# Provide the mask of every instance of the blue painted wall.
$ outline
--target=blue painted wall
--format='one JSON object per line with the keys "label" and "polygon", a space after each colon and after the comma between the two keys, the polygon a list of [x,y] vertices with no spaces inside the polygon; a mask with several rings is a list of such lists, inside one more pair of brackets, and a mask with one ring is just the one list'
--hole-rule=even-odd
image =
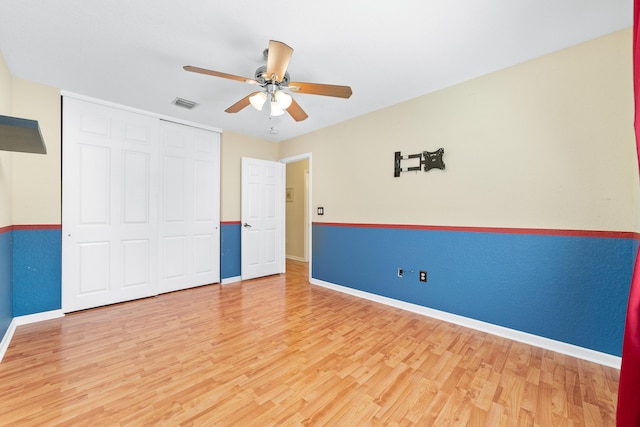
{"label": "blue painted wall", "polygon": [[[633,238],[623,238],[475,232],[313,224],[313,278],[510,328],[614,355],[620,356],[626,307],[634,257],[639,244]],[[0,235],[0,336],[5,333],[12,317],[61,309],[61,229],[15,229]],[[221,279],[240,276],[240,223],[224,223],[221,227]],[[422,269],[428,271],[428,283],[419,283],[417,272]],[[396,277],[399,266],[405,270],[404,278]]]}
{"label": "blue painted wall", "polygon": [[[610,354],[620,356],[627,301],[635,253],[639,244],[632,238],[614,238],[521,234],[349,226],[313,224],[313,278],[490,323]],[[418,282],[418,270],[427,270],[428,283]],[[399,266],[405,270],[404,278],[396,277]]]}
{"label": "blue painted wall", "polygon": [[221,279],[224,279],[239,276],[241,275],[241,231],[239,222],[221,223]]}
{"label": "blue painted wall", "polygon": [[11,322],[13,316],[12,307],[13,296],[12,285],[12,231],[9,230],[5,231],[0,231],[0,339],[4,336]]}
{"label": "blue painted wall", "polygon": [[13,229],[13,317],[60,309],[61,305],[61,229],[40,229]]}

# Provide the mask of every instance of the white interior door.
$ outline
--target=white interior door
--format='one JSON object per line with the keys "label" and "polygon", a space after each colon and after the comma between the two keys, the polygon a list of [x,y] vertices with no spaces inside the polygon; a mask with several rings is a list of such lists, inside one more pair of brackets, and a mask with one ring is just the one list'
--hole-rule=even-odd
{"label": "white interior door", "polygon": [[157,294],[158,247],[157,188],[157,119],[66,97],[63,104],[63,158],[62,283],[62,309],[67,312],[139,298]]}
{"label": "white interior door", "polygon": [[218,133],[165,121],[161,121],[163,183],[160,198],[161,268],[160,292],[167,292],[202,285],[219,282],[220,276],[220,159],[220,138]]}
{"label": "white interior door", "polygon": [[284,226],[284,183],[285,167],[284,163],[248,158],[242,158],[241,259],[241,276],[243,280],[275,274],[283,273],[285,269]]}

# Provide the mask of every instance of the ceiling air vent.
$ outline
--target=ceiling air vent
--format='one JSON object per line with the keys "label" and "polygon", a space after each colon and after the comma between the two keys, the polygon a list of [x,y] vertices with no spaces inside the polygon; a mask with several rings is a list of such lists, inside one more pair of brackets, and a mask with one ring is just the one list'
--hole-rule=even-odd
{"label": "ceiling air vent", "polygon": [[171,101],[174,105],[188,109],[192,109],[199,105],[198,103],[178,97]]}

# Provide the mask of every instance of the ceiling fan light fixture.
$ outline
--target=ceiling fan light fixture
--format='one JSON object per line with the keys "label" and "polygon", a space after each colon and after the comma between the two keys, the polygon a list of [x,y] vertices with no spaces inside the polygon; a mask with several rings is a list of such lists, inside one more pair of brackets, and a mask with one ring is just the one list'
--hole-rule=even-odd
{"label": "ceiling fan light fixture", "polygon": [[287,93],[280,90],[280,91],[276,92],[274,96],[276,101],[278,105],[281,109],[285,110],[291,105],[292,101],[292,97],[288,94]]}
{"label": "ceiling fan light fixture", "polygon": [[271,112],[271,116],[280,116],[284,114],[284,109],[280,107],[275,99],[274,99],[270,102]]}
{"label": "ceiling fan light fixture", "polygon": [[263,106],[266,101],[267,95],[263,92],[259,92],[249,98],[249,100],[251,104],[256,110],[261,111]]}

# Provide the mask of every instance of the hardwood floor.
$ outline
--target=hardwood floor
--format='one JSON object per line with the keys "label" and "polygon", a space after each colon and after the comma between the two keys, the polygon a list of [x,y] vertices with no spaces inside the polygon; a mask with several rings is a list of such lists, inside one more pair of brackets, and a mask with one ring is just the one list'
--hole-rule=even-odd
{"label": "hardwood floor", "polygon": [[80,425],[291,426],[306,425],[357,426],[441,426],[456,425],[485,426],[613,426],[619,371],[354,297],[308,284],[305,263],[288,261],[287,274],[221,286],[212,285],[67,315],[63,318],[18,327],[0,368],[0,425],[25,426]]}

